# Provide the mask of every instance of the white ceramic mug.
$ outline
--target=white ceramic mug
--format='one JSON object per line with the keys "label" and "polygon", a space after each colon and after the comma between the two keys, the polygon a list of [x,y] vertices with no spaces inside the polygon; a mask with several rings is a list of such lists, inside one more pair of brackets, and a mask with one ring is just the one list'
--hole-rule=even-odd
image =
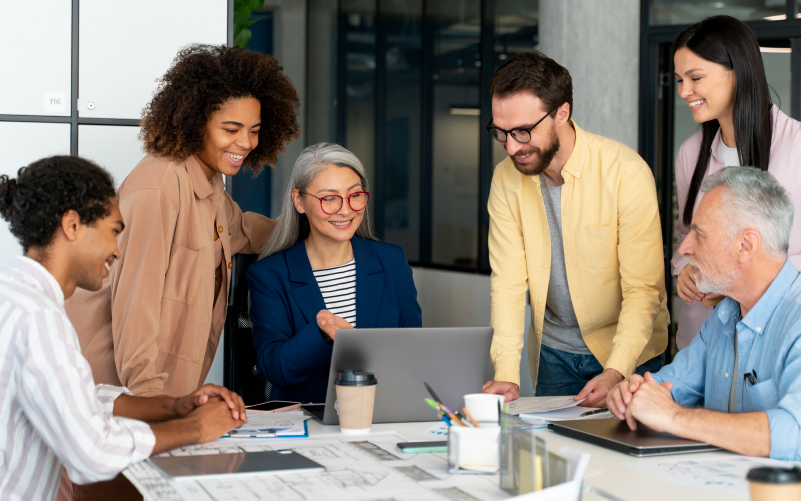
{"label": "white ceramic mug", "polygon": [[505,403],[505,399],[502,395],[477,393],[479,394],[468,394],[464,396],[465,407],[475,420],[479,422],[493,422],[498,423],[499,419],[499,401],[501,406]]}

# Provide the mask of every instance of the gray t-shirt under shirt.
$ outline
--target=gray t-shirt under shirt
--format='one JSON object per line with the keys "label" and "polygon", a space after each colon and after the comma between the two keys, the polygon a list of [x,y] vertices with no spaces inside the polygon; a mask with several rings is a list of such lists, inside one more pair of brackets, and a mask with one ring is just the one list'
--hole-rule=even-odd
{"label": "gray t-shirt under shirt", "polygon": [[554,187],[549,185],[544,175],[540,174],[542,193],[549,229],[551,245],[551,258],[550,273],[542,336],[542,344],[551,348],[570,353],[588,355],[592,354],[583,339],[573,306],[566,274],[565,260],[561,227],[561,187]]}

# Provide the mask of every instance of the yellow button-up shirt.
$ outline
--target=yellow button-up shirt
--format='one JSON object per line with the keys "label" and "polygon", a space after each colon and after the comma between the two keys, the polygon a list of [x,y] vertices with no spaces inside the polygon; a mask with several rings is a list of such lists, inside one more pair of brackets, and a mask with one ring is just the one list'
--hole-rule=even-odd
{"label": "yellow button-up shirt", "polygon": [[[662,237],[654,179],[646,162],[635,152],[621,143],[586,132],[571,122],[576,132],[575,146],[561,173],[565,181],[561,188],[561,220],[567,279],[575,313],[586,345],[604,367],[615,369],[628,378],[640,364],[664,352],[667,345],[669,320],[666,299]],[[524,343],[526,290],[530,292],[532,319],[529,342],[529,364],[535,388],[551,264],[551,244],[539,176],[525,176],[517,170],[509,157],[495,168],[488,204],[490,218],[489,251],[491,269],[491,325],[495,330],[490,352],[496,380],[519,383],[520,356]]]}

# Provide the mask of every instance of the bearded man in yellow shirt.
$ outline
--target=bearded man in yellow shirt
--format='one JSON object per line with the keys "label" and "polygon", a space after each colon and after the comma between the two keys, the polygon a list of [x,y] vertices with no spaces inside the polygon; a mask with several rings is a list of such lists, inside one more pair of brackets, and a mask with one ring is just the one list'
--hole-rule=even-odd
{"label": "bearded man in yellow shirt", "polygon": [[484,384],[484,393],[503,394],[508,401],[519,397],[520,357],[524,344],[526,291],[530,294],[529,365],[537,396],[574,395],[587,407],[604,407],[608,390],[633,373],[656,372],[663,366],[668,336],[668,323],[662,238],[654,179],[650,168],[636,152],[616,141],[584,131],[572,121],[572,81],[568,70],[539,52],[517,54],[498,68],[490,83],[493,119],[486,128],[505,148],[509,156],[495,167],[488,204],[490,218],[489,247],[491,270],[491,325],[495,330],[491,351],[495,379]]}

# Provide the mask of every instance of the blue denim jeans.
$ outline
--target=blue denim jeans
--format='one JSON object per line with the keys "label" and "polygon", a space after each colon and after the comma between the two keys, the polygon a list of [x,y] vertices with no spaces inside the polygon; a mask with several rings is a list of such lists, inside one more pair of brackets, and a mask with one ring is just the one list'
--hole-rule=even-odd
{"label": "blue denim jeans", "polygon": [[[578,394],[591,379],[603,372],[603,367],[593,355],[574,354],[558,350],[541,345],[536,391],[535,396],[562,396]],[[660,370],[665,364],[665,352],[645,362],[636,369],[636,374],[643,375],[647,371],[654,373]]]}

